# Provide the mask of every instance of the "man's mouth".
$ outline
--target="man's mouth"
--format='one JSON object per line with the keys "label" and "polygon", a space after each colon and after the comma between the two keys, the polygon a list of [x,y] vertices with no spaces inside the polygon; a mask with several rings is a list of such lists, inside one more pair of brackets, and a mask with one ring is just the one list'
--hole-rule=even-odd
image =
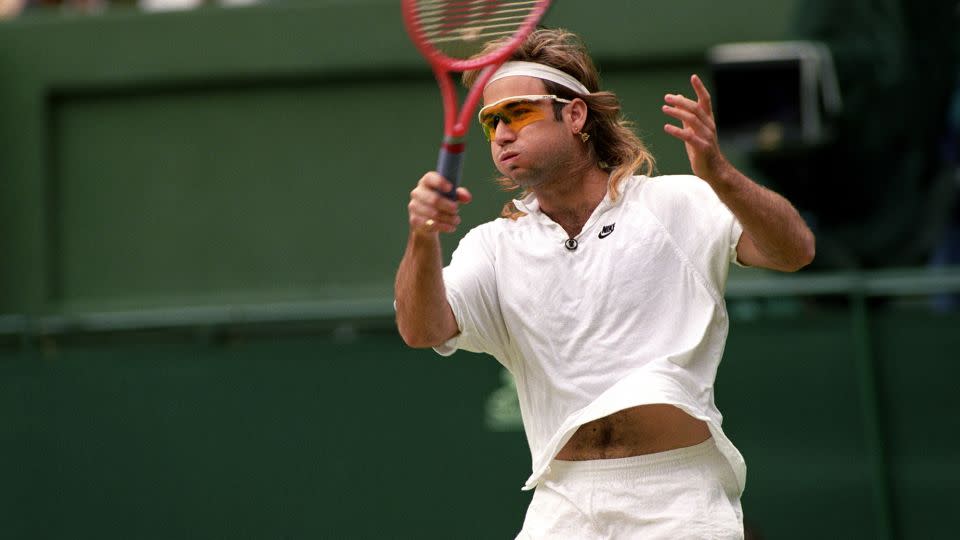
{"label": "man's mouth", "polygon": [[518,152],[508,151],[509,152],[505,152],[500,155],[499,160],[502,164],[518,156],[519,154]]}

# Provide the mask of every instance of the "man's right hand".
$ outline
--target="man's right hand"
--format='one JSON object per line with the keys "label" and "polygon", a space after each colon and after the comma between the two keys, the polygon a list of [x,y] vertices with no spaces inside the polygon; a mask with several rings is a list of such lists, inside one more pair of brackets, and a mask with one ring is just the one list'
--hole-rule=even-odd
{"label": "man's right hand", "polygon": [[460,222],[458,213],[460,205],[469,203],[472,199],[470,192],[464,187],[458,187],[456,191],[458,201],[453,201],[444,196],[441,192],[448,192],[453,186],[437,172],[428,172],[419,181],[416,187],[411,192],[408,206],[409,224],[412,231],[417,234],[435,234],[439,232],[451,233],[455,231]]}

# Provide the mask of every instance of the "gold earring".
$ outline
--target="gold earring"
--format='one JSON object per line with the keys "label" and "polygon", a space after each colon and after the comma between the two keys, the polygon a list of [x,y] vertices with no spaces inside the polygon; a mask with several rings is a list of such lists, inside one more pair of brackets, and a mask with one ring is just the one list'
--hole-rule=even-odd
{"label": "gold earring", "polygon": [[580,132],[579,134],[581,139],[583,143],[585,143],[589,140],[590,136],[590,134],[585,132]]}

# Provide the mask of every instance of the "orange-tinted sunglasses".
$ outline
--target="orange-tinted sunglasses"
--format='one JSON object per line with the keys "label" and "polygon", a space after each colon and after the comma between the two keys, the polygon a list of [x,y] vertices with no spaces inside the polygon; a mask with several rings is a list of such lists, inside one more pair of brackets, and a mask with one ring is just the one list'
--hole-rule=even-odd
{"label": "orange-tinted sunglasses", "polygon": [[549,99],[561,103],[571,103],[570,100],[560,98],[555,95],[523,95],[504,98],[480,109],[478,116],[483,132],[488,141],[494,138],[497,127],[501,121],[513,130],[517,131],[530,124],[544,119],[546,115],[543,108],[535,106],[538,102]]}

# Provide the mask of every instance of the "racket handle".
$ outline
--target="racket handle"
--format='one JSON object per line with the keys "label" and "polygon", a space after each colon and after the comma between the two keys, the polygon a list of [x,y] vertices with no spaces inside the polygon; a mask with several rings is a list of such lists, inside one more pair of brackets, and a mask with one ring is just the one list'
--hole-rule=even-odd
{"label": "racket handle", "polygon": [[453,201],[457,201],[456,191],[460,179],[462,168],[464,153],[464,144],[442,144],[438,158],[437,171],[453,185],[451,191],[442,194]]}

